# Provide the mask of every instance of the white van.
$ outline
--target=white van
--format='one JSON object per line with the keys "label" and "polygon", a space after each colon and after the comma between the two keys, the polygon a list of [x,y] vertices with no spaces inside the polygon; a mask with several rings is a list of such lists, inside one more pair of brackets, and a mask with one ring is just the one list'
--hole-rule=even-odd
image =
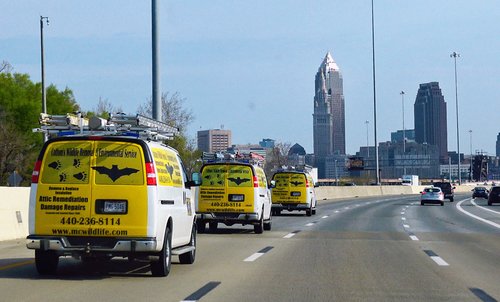
{"label": "white van", "polygon": [[215,231],[219,222],[229,226],[236,224],[240,224],[245,225],[250,224],[254,226],[254,232],[258,234],[271,229],[271,200],[268,188],[266,176],[263,169],[259,165],[235,160],[233,161],[226,161],[204,164],[201,169],[201,185],[197,188],[196,201],[197,225],[200,233],[205,231],[207,222],[211,231]]}
{"label": "white van", "polygon": [[[77,134],[50,139],[44,144],[35,165],[32,177],[29,211],[29,235],[27,239],[27,248],[35,250],[35,265],[40,274],[55,274],[60,256],[72,256],[83,260],[96,257],[104,258],[125,257],[131,259],[150,259],[153,276],[167,276],[170,270],[172,255],[179,255],[180,262],[191,264],[195,261],[196,238],[195,212],[190,187],[193,183],[189,181],[177,151],[157,141],[129,136],[147,129],[147,133],[156,128],[141,127],[138,116],[133,117],[126,123],[138,123],[135,128],[127,124],[125,128],[134,131],[121,132],[124,116],[120,116],[121,122],[112,131],[94,132],[77,130]],[[56,124],[54,116],[44,127],[45,131],[55,130],[60,134],[61,126]]]}
{"label": "white van", "polygon": [[314,188],[314,182],[312,177],[309,173],[301,171],[279,171],[274,174],[271,181],[272,210],[274,215],[280,215],[282,210],[295,211],[305,211],[307,216],[315,215],[316,213],[317,200]]}

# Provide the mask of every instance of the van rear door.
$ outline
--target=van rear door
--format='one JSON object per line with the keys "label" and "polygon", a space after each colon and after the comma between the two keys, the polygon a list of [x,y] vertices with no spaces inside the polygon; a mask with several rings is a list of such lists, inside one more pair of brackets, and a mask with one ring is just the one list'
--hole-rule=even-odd
{"label": "van rear door", "polygon": [[128,142],[106,140],[68,139],[57,139],[47,145],[43,155],[39,181],[36,196],[37,200],[35,226],[35,235],[74,236],[121,237],[128,236],[146,236],[147,226],[147,188],[144,171],[145,166],[142,148],[139,144]]}

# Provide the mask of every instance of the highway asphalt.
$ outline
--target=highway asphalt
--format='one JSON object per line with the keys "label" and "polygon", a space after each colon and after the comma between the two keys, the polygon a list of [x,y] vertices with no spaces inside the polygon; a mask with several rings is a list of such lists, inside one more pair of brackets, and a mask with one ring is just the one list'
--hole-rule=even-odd
{"label": "highway asphalt", "polygon": [[360,198],[330,201],[320,201],[316,215],[307,218],[304,212],[285,212],[279,216],[273,216],[272,230],[255,235],[251,226],[220,226],[216,233],[199,234],[196,261],[191,265],[179,265],[175,256],[171,274],[165,278],[151,277],[148,263],[115,259],[108,263],[85,263],[69,258],[61,259],[58,274],[53,276],[39,276],[34,266],[33,251],[26,249],[24,239],[0,242],[0,301],[245,301],[484,301],[500,301],[500,205],[487,206],[484,199],[471,200],[470,195],[455,196],[455,202],[445,201],[445,205],[420,205],[418,195]]}

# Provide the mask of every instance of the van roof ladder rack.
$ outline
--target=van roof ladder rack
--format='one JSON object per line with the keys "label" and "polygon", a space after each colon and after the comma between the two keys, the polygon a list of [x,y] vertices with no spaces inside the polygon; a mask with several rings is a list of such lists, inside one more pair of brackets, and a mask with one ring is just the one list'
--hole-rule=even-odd
{"label": "van roof ladder rack", "polygon": [[81,116],[82,113],[61,115],[52,115],[41,113],[39,120],[40,124],[40,128],[33,129],[34,132],[41,132],[46,133],[50,136],[87,135],[120,136],[132,136],[143,139],[154,140],[163,140],[172,139],[175,135],[179,134],[179,129],[171,126],[167,124],[139,114],[135,115],[126,115],[122,113],[115,114],[111,114],[109,120],[94,116],[89,119]]}

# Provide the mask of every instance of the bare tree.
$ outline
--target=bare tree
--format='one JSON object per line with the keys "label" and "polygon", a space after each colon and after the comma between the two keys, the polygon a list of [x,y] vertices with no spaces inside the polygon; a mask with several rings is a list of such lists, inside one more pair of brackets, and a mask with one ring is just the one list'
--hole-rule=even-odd
{"label": "bare tree", "polygon": [[12,65],[6,61],[2,61],[2,63],[0,63],[0,73],[4,72],[5,73],[11,73],[13,69]]}
{"label": "bare tree", "polygon": [[107,100],[109,99],[104,99],[100,96],[99,99],[97,106],[93,109],[94,114],[97,116],[104,118],[109,118],[109,114],[115,113],[123,111],[121,107],[116,107]]}
{"label": "bare tree", "polygon": [[[189,124],[194,120],[194,116],[191,110],[189,110],[183,107],[183,103],[187,100],[185,98],[181,97],[178,91],[170,95],[168,92],[162,94],[161,98],[162,114],[161,121],[162,121],[170,125],[170,126],[177,127],[181,133],[185,133]],[[138,113],[147,116],[152,116],[152,104],[151,99],[145,103],[138,108]]]}
{"label": "bare tree", "polygon": [[288,142],[283,143],[281,142],[276,143],[274,148],[269,151],[266,156],[266,160],[265,171],[267,175],[271,176],[272,171],[282,167],[288,165],[288,153],[292,145]]}

